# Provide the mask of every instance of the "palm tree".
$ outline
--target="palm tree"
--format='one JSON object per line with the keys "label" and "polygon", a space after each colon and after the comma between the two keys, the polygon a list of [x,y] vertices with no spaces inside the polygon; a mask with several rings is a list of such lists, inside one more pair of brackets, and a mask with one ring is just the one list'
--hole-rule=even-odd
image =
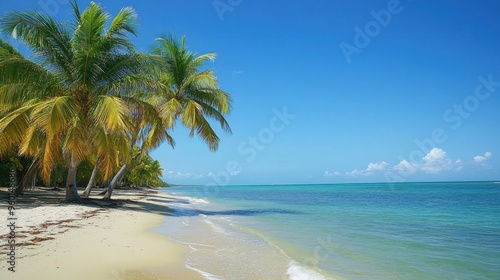
{"label": "palm tree", "polygon": [[75,19],[70,25],[58,22],[43,13],[35,12],[11,12],[0,18],[0,32],[15,39],[20,39],[31,49],[35,56],[35,61],[28,60],[16,52],[4,52],[0,58],[0,107],[4,113],[0,121],[0,155],[5,147],[20,146],[19,153],[32,156],[39,160],[41,177],[48,182],[53,165],[58,161],[63,161],[68,168],[68,175],[66,183],[66,201],[73,201],[79,198],[76,187],[76,171],[79,163],[89,158],[95,150],[104,179],[110,178],[118,166],[120,158],[125,160],[131,146],[126,136],[131,126],[127,118],[130,114],[129,104],[135,90],[143,88],[154,88],[155,82],[144,70],[149,61],[145,56],[135,51],[128,37],[135,34],[135,11],[131,8],[123,8],[112,20],[108,29],[106,25],[110,17],[98,4],[91,2],[89,7],[81,12],[76,2],[72,1]]}
{"label": "palm tree", "polygon": [[[119,170],[108,185],[107,189],[104,193],[103,199],[111,199],[112,192],[117,185],[124,177],[131,161],[139,159],[150,150],[155,148],[165,141],[173,147],[175,143],[172,137],[168,134],[168,130],[171,126],[171,124],[167,123],[161,118],[157,109],[149,103],[142,100],[142,92],[139,92],[128,100],[131,106],[131,113],[129,116],[130,124],[130,130],[127,136],[130,145],[128,153],[123,153],[122,157],[127,157]],[[134,147],[140,146],[140,152],[133,154]]]}
{"label": "palm tree", "polygon": [[[155,77],[163,86],[161,90],[140,93],[144,98],[149,97],[146,104],[153,104],[161,117],[161,121],[156,119],[149,129],[144,130],[142,125],[135,129],[136,133],[132,138],[133,145],[139,145],[144,153],[157,146],[166,136],[169,143],[173,146],[173,141],[166,131],[172,129],[176,121],[180,119],[182,124],[190,129],[190,137],[194,137],[195,133],[207,143],[210,150],[214,151],[218,149],[220,140],[216,133],[211,126],[207,118],[216,119],[224,131],[231,133],[230,127],[224,116],[229,114],[231,101],[230,95],[218,88],[217,80],[212,70],[201,70],[207,60],[213,61],[216,55],[212,53],[198,56],[186,49],[184,36],[179,43],[172,36],[157,39],[160,45],[152,50],[152,55],[159,59],[159,63],[155,64]],[[128,165],[124,164],[108,186],[104,199],[110,199],[113,190],[119,182],[124,178]],[[136,123],[140,123],[142,114],[138,114]]]}
{"label": "palm tree", "polygon": [[[131,186],[142,187],[159,187],[165,184],[161,179],[161,177],[163,174],[163,170],[158,160],[154,160],[149,154],[145,154],[141,157],[137,157],[131,162],[130,171],[126,174],[125,179],[126,183]],[[141,153],[138,147],[134,147],[134,152],[137,156]]]}
{"label": "palm tree", "polygon": [[216,54],[210,53],[198,56],[185,48],[185,36],[178,42],[173,37],[157,38],[158,45],[151,54],[161,57],[166,67],[157,70],[155,74],[158,80],[164,85],[163,90],[152,95],[149,101],[157,106],[161,116],[166,123],[173,125],[179,119],[184,126],[190,129],[190,137],[194,137],[195,133],[205,141],[211,151],[217,150],[220,140],[209,122],[208,118],[216,120],[225,132],[231,133],[231,129],[224,116],[230,113],[231,101],[229,94],[220,89],[214,71],[201,69],[208,60],[214,61]]}

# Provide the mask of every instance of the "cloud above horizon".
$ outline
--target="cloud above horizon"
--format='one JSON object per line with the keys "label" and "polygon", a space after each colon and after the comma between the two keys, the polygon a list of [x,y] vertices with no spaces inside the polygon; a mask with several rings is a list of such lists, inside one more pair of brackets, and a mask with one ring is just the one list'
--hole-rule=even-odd
{"label": "cloud above horizon", "polygon": [[379,162],[373,163],[369,163],[367,168],[363,170],[354,169],[354,170],[343,173],[336,171],[333,172],[325,171],[324,176],[328,177],[335,176],[347,175],[348,176],[367,176],[371,175],[375,172],[381,171],[385,170],[388,166],[390,166],[387,162],[383,161]]}
{"label": "cloud above horizon", "polygon": [[[180,172],[172,170],[169,171],[164,173],[164,177],[167,179],[206,179],[214,177],[218,175],[215,172],[211,171],[207,173],[186,172]],[[240,174],[242,170],[240,168],[229,173],[230,176],[236,176]]]}
{"label": "cloud above horizon", "polygon": [[201,179],[206,177],[208,176],[203,173],[185,172],[178,172],[171,170],[167,172],[166,172],[164,176],[166,178],[180,178],[197,179]]}
{"label": "cloud above horizon", "polygon": [[[393,166],[385,161],[382,161],[373,163],[369,163],[367,168],[363,170],[356,169],[342,173],[338,171],[325,171],[324,177],[343,176],[369,176],[375,174],[379,174],[383,171],[387,171],[392,170],[400,173],[409,175],[418,173],[433,174],[437,174],[443,171],[458,171],[462,170],[464,166],[464,162],[459,159],[451,159],[444,150],[436,147],[432,149],[418,162],[411,162],[405,159],[402,160]],[[487,167],[484,163],[486,161],[492,156],[492,152],[487,152],[483,155],[473,157],[475,163],[482,163],[482,166]]]}
{"label": "cloud above horizon", "polygon": [[492,156],[492,153],[490,152],[486,152],[485,154],[481,156],[481,155],[476,156],[473,158],[476,163],[478,163],[486,161]]}

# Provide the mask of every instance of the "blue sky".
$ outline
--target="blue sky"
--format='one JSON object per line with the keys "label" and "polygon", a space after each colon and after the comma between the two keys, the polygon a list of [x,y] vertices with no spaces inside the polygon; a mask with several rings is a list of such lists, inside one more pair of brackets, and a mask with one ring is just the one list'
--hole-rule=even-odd
{"label": "blue sky", "polygon": [[[216,71],[221,87],[234,97],[233,111],[228,118],[233,130],[233,135],[221,134],[221,145],[217,153],[209,152],[202,140],[187,138],[188,132],[178,125],[172,133],[177,144],[174,150],[165,144],[151,154],[163,164],[165,181],[178,184],[257,184],[469,180],[500,180],[500,16],[500,2],[492,0],[442,2],[410,0],[356,1],[249,1],[243,0],[185,1],[116,1],[98,1],[113,15],[123,6],[134,6],[139,16],[139,37],[134,39],[139,50],[147,51],[153,46],[155,38],[167,33],[177,36],[187,35],[187,46],[198,53],[217,52],[217,60],[209,66]],[[44,11],[60,19],[70,19],[70,5],[64,0],[41,0],[37,1],[1,1],[0,11],[35,9]],[[88,1],[77,1],[82,8],[88,6]]]}

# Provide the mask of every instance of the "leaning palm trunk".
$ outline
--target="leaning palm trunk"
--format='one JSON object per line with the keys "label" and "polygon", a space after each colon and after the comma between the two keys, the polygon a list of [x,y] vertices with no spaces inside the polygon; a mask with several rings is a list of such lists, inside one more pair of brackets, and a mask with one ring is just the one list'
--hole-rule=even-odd
{"label": "leaning palm trunk", "polygon": [[76,182],[76,177],[77,165],[72,162],[68,170],[68,173],[66,183],[66,202],[71,202],[80,200],[80,198],[78,194]]}
{"label": "leaning palm trunk", "polygon": [[31,185],[37,173],[39,165],[39,161],[38,159],[34,159],[22,180],[16,189],[15,194],[18,195],[22,194],[24,191],[26,189]]}
{"label": "leaning palm trunk", "polygon": [[[136,35],[135,21],[137,16],[134,10],[129,7],[121,9],[114,18],[110,18],[101,6],[92,1],[85,11],[80,11],[76,0],[70,0],[74,12],[75,20],[68,24],[59,22],[48,15],[34,11],[30,12],[20,12],[16,11],[0,15],[0,33],[14,39],[19,39],[37,56],[36,62],[26,59],[12,47],[5,44],[0,39],[0,106],[2,113],[0,120],[0,157],[11,150],[11,147],[21,147],[18,155],[33,157],[44,155],[40,159],[40,175],[47,184],[50,180],[50,172],[57,163],[66,163],[66,155],[73,155],[66,182],[66,200],[70,201],[79,200],[75,177],[77,167],[79,162],[91,159],[93,151],[100,151],[108,156],[100,159],[103,166],[114,167],[118,154],[127,152],[114,142],[126,142],[124,139],[129,132],[129,108],[145,102],[134,94],[140,89],[149,91],[161,87],[160,83],[154,81],[148,68],[156,64],[153,59],[136,51],[129,36]],[[154,107],[149,105],[151,113],[156,112]],[[121,141],[111,141],[111,135]]]}
{"label": "leaning palm trunk", "polygon": [[105,193],[103,198],[104,200],[108,200],[111,199],[111,196],[114,189],[117,185],[120,180],[121,182],[121,180],[125,174],[127,168],[127,164],[124,164],[118,172],[114,177],[110,184],[108,185],[106,193]]}
{"label": "leaning palm trunk", "polygon": [[35,190],[37,177],[36,172],[35,175],[33,177],[31,187],[31,191]]}
{"label": "leaning palm trunk", "polygon": [[88,184],[85,190],[82,195],[82,197],[89,197],[92,189],[94,187],[97,176],[99,171],[99,167],[98,162],[97,162],[93,170]]}

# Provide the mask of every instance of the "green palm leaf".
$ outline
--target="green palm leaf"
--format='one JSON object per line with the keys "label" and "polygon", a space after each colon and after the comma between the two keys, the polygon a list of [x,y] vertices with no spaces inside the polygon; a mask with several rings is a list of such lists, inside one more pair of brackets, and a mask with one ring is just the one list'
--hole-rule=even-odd
{"label": "green palm leaf", "polygon": [[151,103],[159,107],[160,114],[166,123],[173,125],[178,118],[185,127],[190,129],[190,137],[197,135],[204,140],[212,151],[217,150],[220,140],[208,119],[215,119],[225,132],[231,133],[231,129],[224,116],[230,113],[232,99],[227,93],[218,88],[217,80],[213,70],[201,70],[206,61],[214,61],[216,55],[211,53],[198,56],[194,53],[187,50],[185,46],[185,36],[178,43],[173,37],[157,38],[159,46],[152,50],[153,55],[161,56],[164,60],[165,68],[155,73],[159,81],[164,84],[164,90],[160,91],[159,96],[154,96],[149,99]]}

